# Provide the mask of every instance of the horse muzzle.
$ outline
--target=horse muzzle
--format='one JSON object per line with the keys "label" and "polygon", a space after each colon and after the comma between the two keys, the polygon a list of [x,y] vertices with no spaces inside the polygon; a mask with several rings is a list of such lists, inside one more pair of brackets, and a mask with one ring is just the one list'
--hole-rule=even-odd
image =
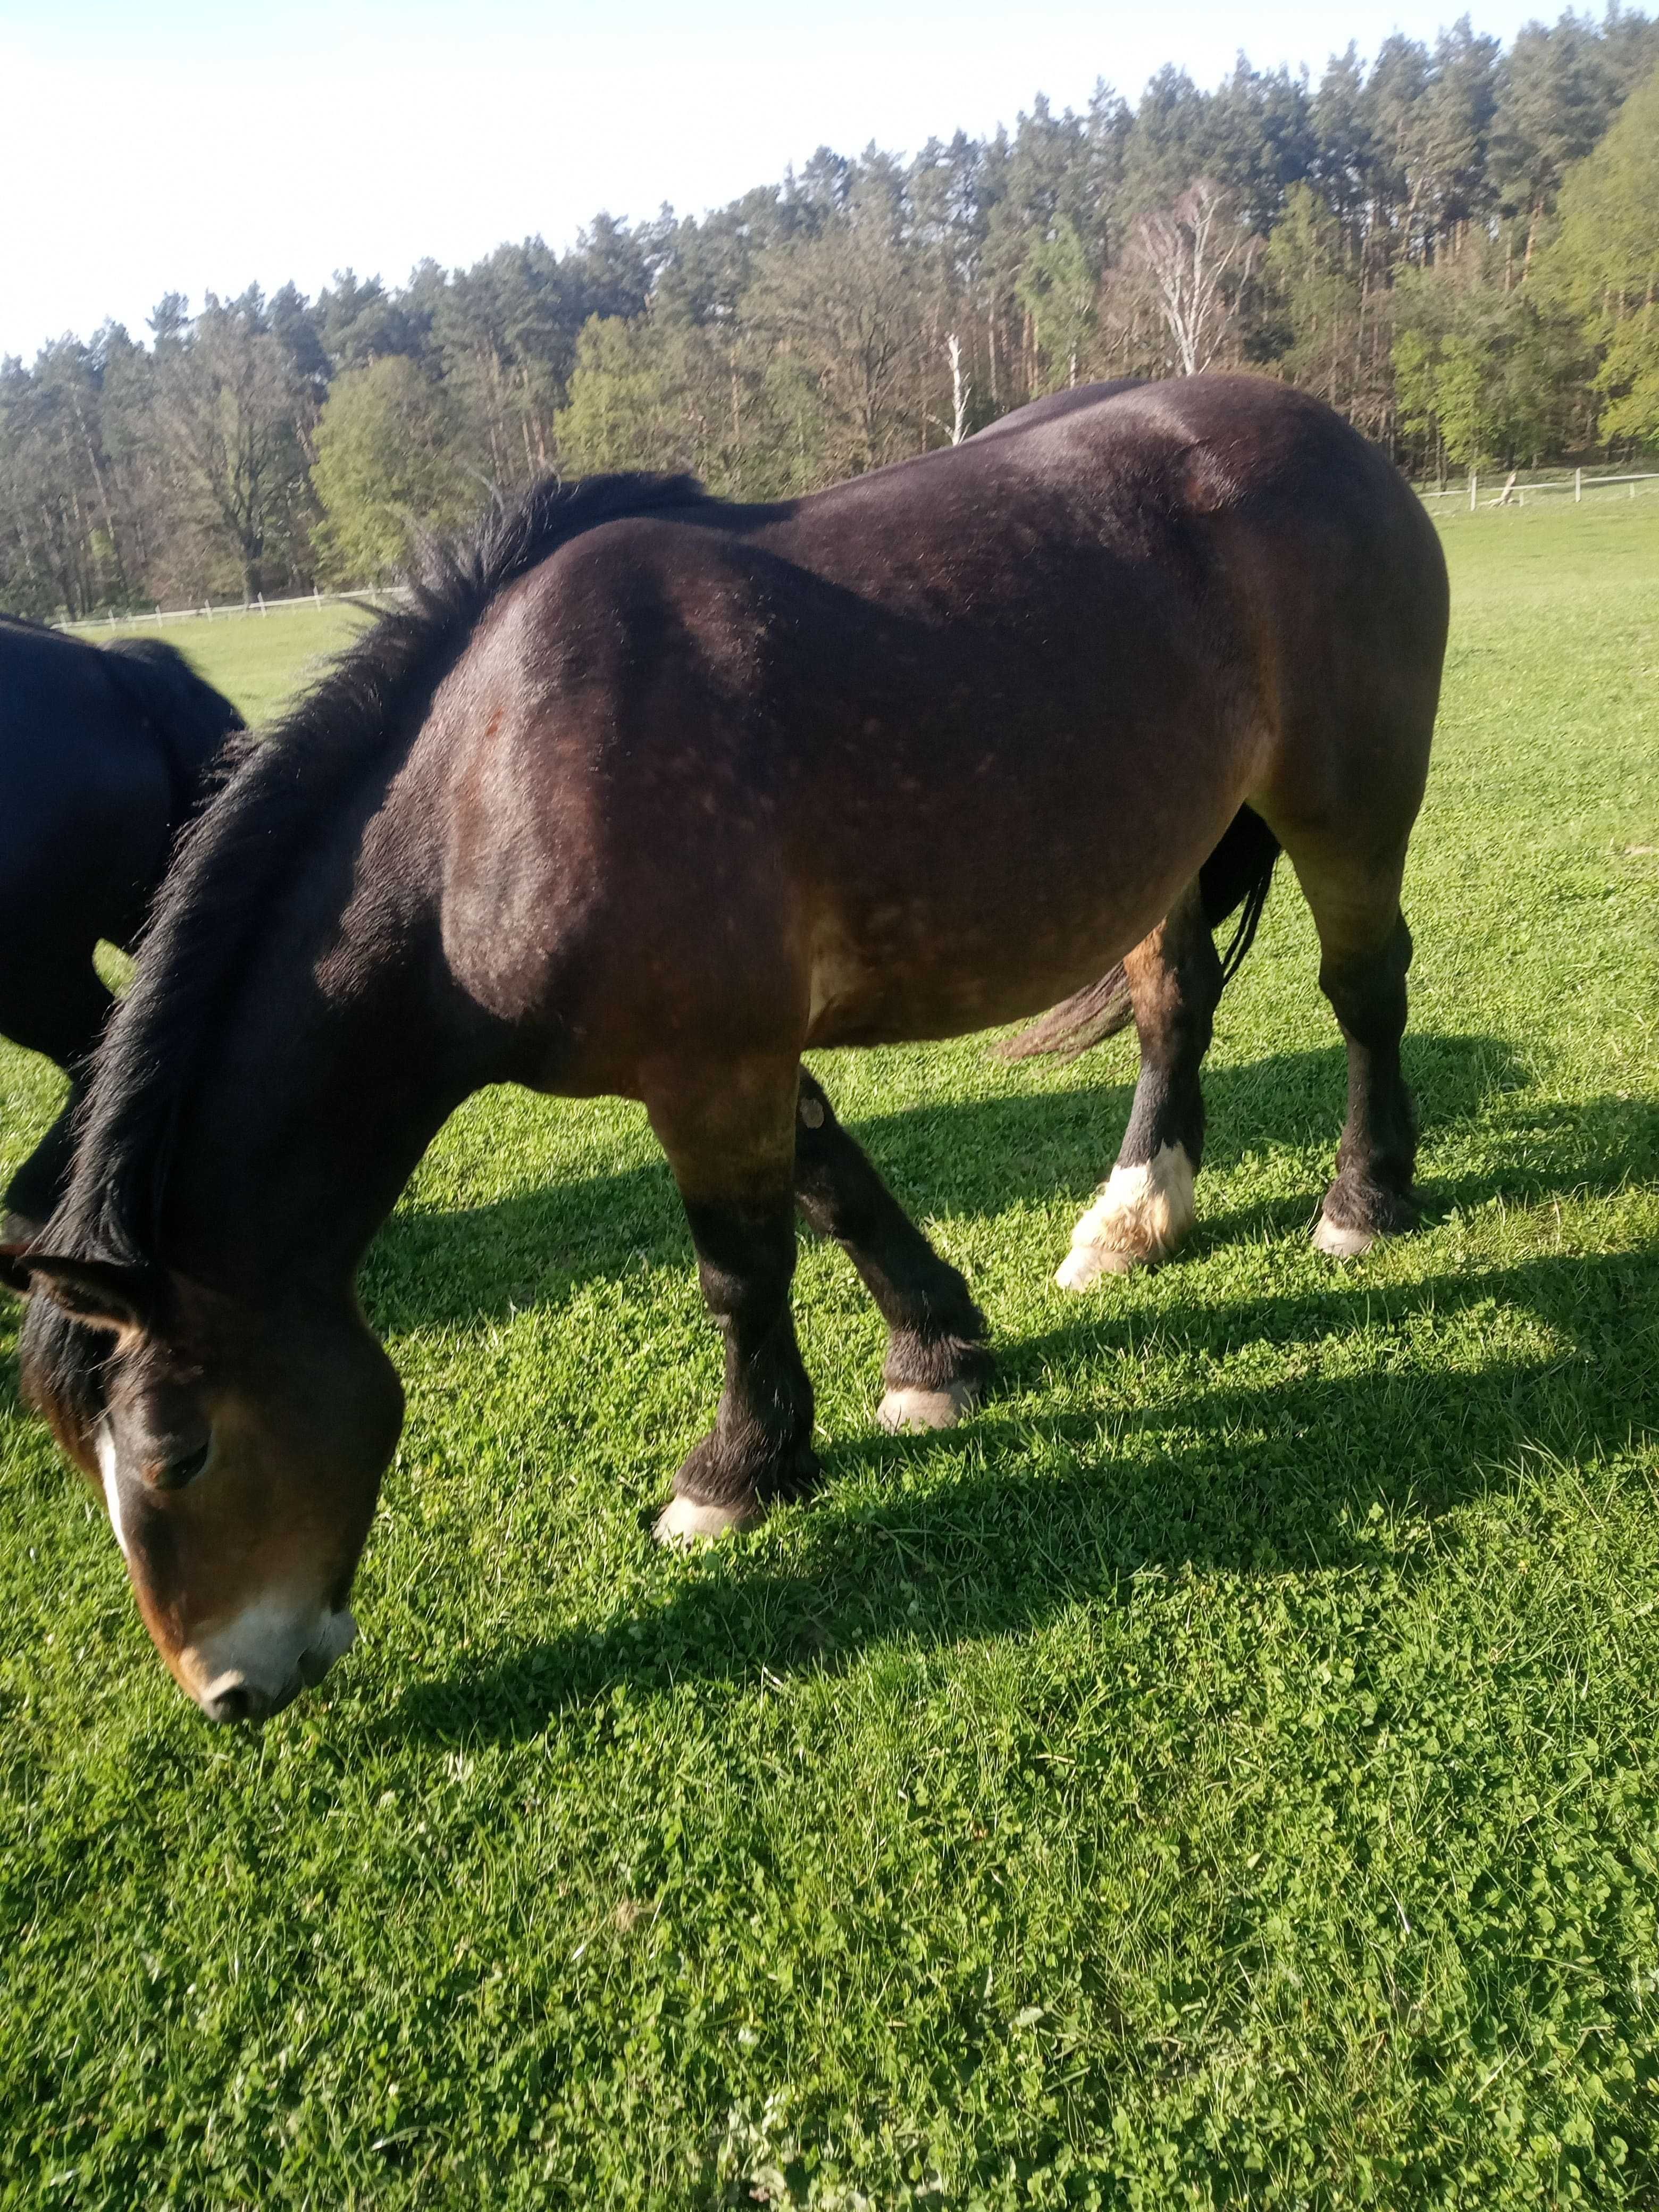
{"label": "horse muzzle", "polygon": [[287,1706],[303,1689],[319,1683],[357,1638],[356,1623],[349,1607],[322,1614],[309,1637],[299,1641],[292,1629],[273,1635],[270,1620],[244,1616],[181,1656],[179,1677],[205,1717],[216,1724],[260,1723]]}

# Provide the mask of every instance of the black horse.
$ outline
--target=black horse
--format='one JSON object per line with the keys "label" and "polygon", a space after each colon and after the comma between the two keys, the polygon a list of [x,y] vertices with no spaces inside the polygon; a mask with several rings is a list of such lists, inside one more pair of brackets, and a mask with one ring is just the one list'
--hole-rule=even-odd
{"label": "black horse", "polygon": [[228,734],[244,726],[236,708],[195,673],[176,648],[155,640],[128,640],[100,648],[15,617],[0,616],[0,1034],[54,1060],[71,1076],[70,1102],[8,1187],[3,1203],[7,1236],[27,1236],[49,1218],[63,1189],[70,1151],[70,1120],[85,1065],[101,1031],[112,1000],[92,961],[100,939],[130,949],[160,882],[176,834],[205,792],[213,762]]}

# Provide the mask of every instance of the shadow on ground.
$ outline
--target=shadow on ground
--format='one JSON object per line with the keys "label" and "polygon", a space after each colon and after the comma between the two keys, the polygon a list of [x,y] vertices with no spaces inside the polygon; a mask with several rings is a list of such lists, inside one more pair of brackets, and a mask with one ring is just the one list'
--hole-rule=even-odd
{"label": "shadow on ground", "polygon": [[[665,1163],[555,1183],[460,1212],[399,1212],[380,1233],[365,1273],[364,1297],[374,1325],[386,1333],[473,1322],[564,1301],[582,1281],[614,1277],[636,1263],[690,1266],[690,1239]],[[1495,1037],[1428,1035],[1413,1037],[1409,1067],[1424,1117],[1424,1195],[1430,1217],[1497,1199],[1522,1206],[1574,1193],[1602,1194],[1659,1173],[1659,1106],[1608,1096],[1574,1107],[1544,1104],[1522,1088],[1526,1074],[1509,1047]],[[1109,1168],[1127,1122],[1132,1085],[1109,1079],[1088,1091],[928,1103],[852,1124],[903,1203],[923,1215],[993,1218],[1014,1206],[1062,1200],[1079,1207]],[[1218,1215],[1200,1211],[1195,1254],[1229,1240],[1295,1234],[1310,1221],[1334,1160],[1346,1097],[1346,1056],[1340,1046],[1216,1069],[1207,1076],[1207,1166],[1224,1169],[1247,1153],[1313,1146],[1321,1157],[1304,1195]],[[1434,1155],[1462,1129],[1474,1132],[1498,1164],[1471,1174],[1437,1176]]]}
{"label": "shadow on ground", "polygon": [[[1004,1397],[946,1436],[853,1440],[826,1453],[827,1491],[805,1522],[805,1558],[781,1570],[734,1548],[683,1574],[666,1565],[667,1595],[599,1633],[571,1632],[461,1664],[445,1679],[410,1686],[383,1725],[392,1734],[447,1741],[532,1737],[567,1710],[624,1684],[646,1695],[667,1693],[681,1680],[752,1682],[761,1672],[836,1669],[876,1644],[921,1647],[1030,1632],[1073,1602],[1126,1603],[1139,1575],[1186,1569],[1265,1577],[1402,1562],[1396,1521],[1427,1523],[1485,1491],[1493,1466],[1510,1467],[1530,1449],[1582,1462],[1651,1438],[1659,1419],[1652,1389],[1659,1311],[1659,1253],[1545,1256],[1516,1267],[1380,1289],[1345,1279],[1322,1296],[1244,1300],[1202,1316],[1203,1350],[1437,1326],[1484,1304],[1528,1310],[1541,1325],[1536,1358],[1440,1368],[1373,1359],[1364,1373],[1193,1389],[1128,1413],[1103,1437],[1101,1413],[1022,1414],[1020,1384],[1128,1348],[1129,1322],[1103,1314],[1008,1349]],[[836,1478],[872,1464],[904,1493],[849,1512],[836,1509]]]}

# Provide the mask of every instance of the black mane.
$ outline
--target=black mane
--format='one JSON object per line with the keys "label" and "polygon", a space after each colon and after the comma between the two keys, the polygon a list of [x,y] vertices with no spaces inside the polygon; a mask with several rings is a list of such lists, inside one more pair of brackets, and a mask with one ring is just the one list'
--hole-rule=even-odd
{"label": "black mane", "polygon": [[[182,1106],[198,1074],[203,1048],[233,996],[264,911],[313,840],[316,824],[354,791],[397,737],[409,734],[493,599],[572,538],[607,520],[708,501],[694,478],[629,474],[538,484],[514,504],[498,507],[470,543],[428,548],[401,605],[380,614],[271,730],[232,739],[223,785],[185,833],[140,946],[135,983],[108,1027],[82,1115],[69,1188],[41,1243],[50,1251],[154,1267],[161,1206]],[[40,1298],[32,1302],[31,1350],[52,1389],[54,1369],[82,1364],[69,1354],[64,1332],[93,1343]]]}

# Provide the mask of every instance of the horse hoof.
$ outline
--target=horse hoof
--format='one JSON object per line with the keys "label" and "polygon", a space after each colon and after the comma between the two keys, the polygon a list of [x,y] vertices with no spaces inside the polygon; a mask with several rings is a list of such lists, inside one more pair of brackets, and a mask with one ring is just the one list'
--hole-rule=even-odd
{"label": "horse hoof", "polygon": [[914,1387],[887,1390],[876,1416],[880,1427],[890,1433],[909,1430],[938,1431],[953,1426],[976,1405],[979,1394],[974,1383],[957,1380],[935,1391]]}
{"label": "horse hoof", "polygon": [[754,1526],[763,1517],[764,1510],[751,1500],[729,1504],[714,1504],[678,1495],[670,1498],[652,1528],[654,1540],[666,1547],[686,1550],[700,1541],[711,1541],[726,1534]]}
{"label": "horse hoof", "polygon": [[1061,1288],[1075,1291],[1088,1290],[1107,1275],[1128,1275],[1138,1267],[1149,1264],[1136,1255],[1120,1249],[1089,1244],[1073,1245],[1056,1271],[1054,1280]]}
{"label": "horse hoof", "polygon": [[1312,1241],[1316,1249],[1334,1258],[1346,1260],[1357,1258],[1369,1251],[1376,1241],[1376,1232],[1336,1224],[1322,1212],[1312,1233]]}

